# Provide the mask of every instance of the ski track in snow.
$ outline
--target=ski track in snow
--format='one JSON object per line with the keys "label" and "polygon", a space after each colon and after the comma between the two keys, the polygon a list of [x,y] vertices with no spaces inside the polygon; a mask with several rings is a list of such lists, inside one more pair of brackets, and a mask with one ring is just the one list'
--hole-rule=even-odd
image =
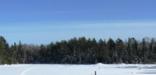
{"label": "ski track in snow", "polygon": [[28,68],[23,71],[22,71],[20,75],[26,75],[27,73],[28,72],[34,69],[33,68],[33,67],[29,68]]}

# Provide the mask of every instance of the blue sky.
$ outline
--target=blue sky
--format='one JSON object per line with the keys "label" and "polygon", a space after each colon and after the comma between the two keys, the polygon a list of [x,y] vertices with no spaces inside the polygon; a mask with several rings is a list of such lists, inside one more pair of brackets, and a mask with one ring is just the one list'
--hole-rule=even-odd
{"label": "blue sky", "polygon": [[154,32],[156,32],[155,27],[156,29],[156,9],[155,11],[156,5],[155,6],[156,0],[1,0],[0,3],[0,35],[3,35],[7,39],[9,43],[17,42],[20,40],[25,43],[33,43],[37,44],[44,43],[48,43],[51,41],[57,41],[67,39],[74,37],[79,37],[84,36],[93,38],[94,37],[98,39],[99,38],[106,38],[106,39],[110,37],[115,38],[121,37],[121,38],[125,39],[129,37],[135,37],[140,39],[140,38],[148,36],[149,37],[155,37],[156,33]]}

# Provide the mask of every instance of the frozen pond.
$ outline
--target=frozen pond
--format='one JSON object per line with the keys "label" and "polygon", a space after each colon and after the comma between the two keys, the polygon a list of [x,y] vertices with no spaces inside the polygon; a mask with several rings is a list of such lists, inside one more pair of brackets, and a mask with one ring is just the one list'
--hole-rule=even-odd
{"label": "frozen pond", "polygon": [[46,64],[45,65],[41,64],[43,65],[37,64],[38,65],[33,65],[29,64],[31,65],[1,65],[0,68],[0,74],[3,75],[95,75],[95,71],[96,71],[96,75],[156,75],[156,65],[152,64],[143,65],[141,64],[137,65],[139,64],[115,64],[109,65],[103,64],[87,65],[50,65]]}

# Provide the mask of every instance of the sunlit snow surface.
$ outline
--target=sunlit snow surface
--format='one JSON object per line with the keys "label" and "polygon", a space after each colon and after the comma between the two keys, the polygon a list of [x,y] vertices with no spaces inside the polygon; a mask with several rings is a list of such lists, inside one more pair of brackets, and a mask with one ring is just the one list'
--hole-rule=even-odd
{"label": "sunlit snow surface", "polygon": [[96,70],[97,75],[156,75],[156,65],[152,64],[143,65],[143,64],[114,64],[110,65],[104,64],[86,65],[57,65],[52,64],[52,65],[37,64],[35,65],[1,65],[0,68],[0,75],[95,75],[94,71],[95,72]]}

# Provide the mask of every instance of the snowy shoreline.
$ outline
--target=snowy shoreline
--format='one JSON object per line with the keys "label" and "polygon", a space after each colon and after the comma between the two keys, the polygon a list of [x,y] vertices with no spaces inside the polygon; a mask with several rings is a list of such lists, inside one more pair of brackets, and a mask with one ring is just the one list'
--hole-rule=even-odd
{"label": "snowy shoreline", "polygon": [[91,65],[73,65],[67,64],[69,65],[65,64],[67,65],[61,64],[63,65],[59,64],[20,64],[4,65],[0,65],[0,74],[5,75],[36,75],[34,74],[39,75],[94,75],[95,70],[97,73],[97,75],[143,75],[156,74],[156,64],[105,64],[97,63],[99,64]]}

